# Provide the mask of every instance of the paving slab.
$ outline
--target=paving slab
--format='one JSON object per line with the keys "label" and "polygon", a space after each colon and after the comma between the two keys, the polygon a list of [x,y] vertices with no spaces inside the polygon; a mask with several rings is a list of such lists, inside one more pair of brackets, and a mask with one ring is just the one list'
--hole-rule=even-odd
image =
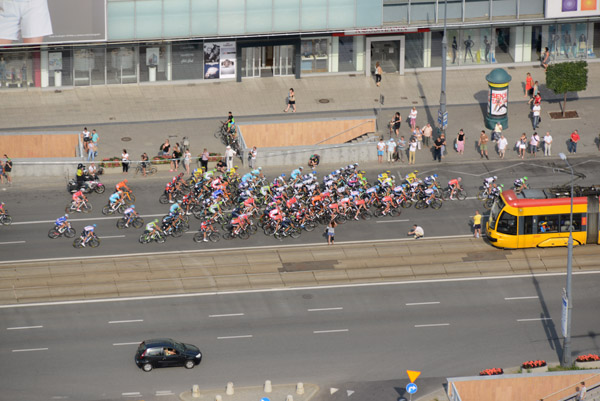
{"label": "paving slab", "polygon": [[181,282],[186,292],[192,291],[196,292],[197,291],[202,291],[215,289],[217,286],[217,284],[213,277],[199,277],[195,278],[182,278]]}
{"label": "paving slab", "polygon": [[279,272],[283,268],[283,264],[279,262],[263,262],[255,264],[253,262],[243,269],[247,274],[262,273]]}
{"label": "paving slab", "polygon": [[20,278],[13,280],[13,284],[15,288],[20,288],[41,287],[45,287],[48,285],[48,281],[47,277],[26,277],[24,278]]}
{"label": "paving slab", "polygon": [[257,274],[253,275],[249,275],[248,278],[250,285],[253,289],[274,288],[281,288],[285,286],[284,282],[279,274]]}
{"label": "paving slab", "polygon": [[54,264],[49,267],[49,271],[52,276],[60,275],[64,275],[77,274],[83,273],[82,267],[78,264],[70,265],[72,264],[65,264],[57,265],[59,264]]}
{"label": "paving slab", "polygon": [[5,279],[17,277],[17,273],[15,268],[0,268],[0,279],[4,280]]}
{"label": "paving slab", "polygon": [[251,266],[257,264],[281,264],[281,260],[279,254],[273,251],[271,252],[263,252],[265,253],[257,252],[247,253],[246,258],[248,262]]}
{"label": "paving slab", "polygon": [[15,268],[15,270],[17,277],[29,277],[42,276],[46,276],[50,275],[50,270],[47,266],[43,267],[37,267],[33,268],[29,267],[23,267],[19,266]]}
{"label": "paving slab", "polygon": [[335,270],[339,269],[362,269],[368,267],[367,261],[366,260],[356,259],[345,259],[343,260],[338,260],[334,265]]}
{"label": "paving slab", "polygon": [[150,286],[153,294],[157,295],[170,294],[180,294],[185,292],[184,287],[180,279],[163,279],[165,280],[149,281],[148,283]]}
{"label": "paving slab", "polygon": [[315,261],[311,252],[307,252],[303,250],[282,250],[278,252],[281,262],[284,263],[298,262]]}
{"label": "paving slab", "polygon": [[477,262],[459,262],[457,263],[443,263],[444,268],[448,274],[463,273],[469,273],[475,275],[480,275],[480,271],[479,266]]}
{"label": "paving slab", "polygon": [[213,256],[215,263],[217,267],[226,266],[232,266],[247,265],[248,263],[245,255],[241,252],[234,252],[230,253],[222,253],[217,256]]}
{"label": "paving slab", "polygon": [[414,270],[409,266],[399,268],[388,268],[384,267],[376,269],[380,276],[387,279],[397,277],[403,279],[410,278],[414,278]]}
{"label": "paving slab", "polygon": [[83,275],[79,274],[75,275],[67,275],[48,277],[45,284],[51,287],[57,285],[78,285],[82,283]]}
{"label": "paving slab", "polygon": [[85,297],[85,290],[83,287],[75,285],[58,285],[49,287],[51,295],[53,300],[64,300],[81,299]]}
{"label": "paving slab", "polygon": [[216,285],[219,291],[226,291],[240,289],[245,289],[250,287],[250,281],[246,275],[240,275],[238,276],[226,276],[214,277]]}
{"label": "paving slab", "polygon": [[106,283],[102,284],[88,284],[82,286],[85,294],[85,298],[98,298],[108,296],[117,296],[118,294],[117,288],[116,284],[112,283]]}
{"label": "paving slab", "polygon": [[510,264],[507,260],[494,260],[490,261],[485,261],[475,262],[479,271],[483,274],[496,273],[502,273],[507,274],[511,272],[512,268]]}
{"label": "paving slab", "polygon": [[512,269],[515,271],[520,271],[527,270],[531,271],[538,270],[545,270],[545,266],[542,260],[536,258],[524,259],[520,259],[512,258],[508,260]]}
{"label": "paving slab", "polygon": [[242,264],[238,265],[221,265],[214,267],[207,268],[211,275],[216,276],[244,275],[247,265]]}
{"label": "paving slab", "polygon": [[411,265],[411,268],[415,277],[428,276],[436,275],[437,276],[442,276],[446,277],[446,270],[443,264],[432,264],[430,265]]}
{"label": "paving slab", "polygon": [[125,282],[121,283],[117,283],[117,290],[120,296],[140,296],[144,295],[148,296],[153,294],[152,286],[146,282]]}
{"label": "paving slab", "polygon": [[14,294],[19,303],[38,302],[51,298],[51,294],[48,287],[37,287],[39,288],[15,289]]}
{"label": "paving slab", "polygon": [[312,271],[306,272],[287,272],[280,275],[281,279],[287,287],[292,287],[302,285],[316,285],[317,283],[315,279],[314,275]]}
{"label": "paving slab", "polygon": [[314,271],[314,276],[316,280],[319,284],[332,284],[333,282],[338,283],[348,283],[349,281],[348,277],[346,272],[342,270],[325,270],[323,271]]}

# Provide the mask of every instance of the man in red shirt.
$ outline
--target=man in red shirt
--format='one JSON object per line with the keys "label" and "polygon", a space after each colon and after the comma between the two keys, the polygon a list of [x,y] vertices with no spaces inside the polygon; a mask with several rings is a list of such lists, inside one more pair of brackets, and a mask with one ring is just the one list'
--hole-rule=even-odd
{"label": "man in red shirt", "polygon": [[577,144],[580,139],[580,137],[578,133],[578,130],[574,130],[570,137],[569,141],[568,146],[569,153],[576,153],[577,148]]}

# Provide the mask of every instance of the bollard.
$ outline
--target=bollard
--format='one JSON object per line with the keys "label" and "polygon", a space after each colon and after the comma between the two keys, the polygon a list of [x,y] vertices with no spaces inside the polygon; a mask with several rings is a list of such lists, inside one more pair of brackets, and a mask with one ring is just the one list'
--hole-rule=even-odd
{"label": "bollard", "polygon": [[293,396],[291,395],[287,395],[286,400],[287,401],[293,401]]}
{"label": "bollard", "polygon": [[271,382],[270,380],[266,380],[264,386],[264,392],[267,393],[271,393],[272,391],[272,387]]}
{"label": "bollard", "polygon": [[192,388],[192,397],[195,398],[199,398],[200,396],[200,390],[199,385],[195,384]]}
{"label": "bollard", "polygon": [[228,382],[227,385],[226,390],[226,394],[229,395],[233,395],[234,393],[234,391],[233,382]]}
{"label": "bollard", "polygon": [[222,396],[220,395],[216,395],[215,401],[222,401]]}
{"label": "bollard", "polygon": [[305,394],[304,393],[304,387],[302,382],[298,382],[297,385],[296,390],[296,394],[301,395]]}

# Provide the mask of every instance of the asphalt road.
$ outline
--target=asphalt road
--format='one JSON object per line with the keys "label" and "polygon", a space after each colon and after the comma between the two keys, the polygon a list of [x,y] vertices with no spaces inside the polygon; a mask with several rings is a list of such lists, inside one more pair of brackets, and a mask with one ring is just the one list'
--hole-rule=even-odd
{"label": "asphalt road", "polygon": [[[560,355],[561,290],[565,281],[562,275],[485,279],[438,280],[389,285],[381,284],[340,288],[314,288],[145,300],[20,307],[9,306],[0,308],[1,333],[0,399],[49,400],[53,399],[90,400],[122,399],[129,395],[138,399],[173,399],[158,394],[178,394],[198,383],[203,389],[222,388],[231,380],[238,386],[260,386],[267,378],[276,383],[313,382],[321,386],[320,400],[342,400],[346,390],[356,391],[354,398],[362,400],[398,399],[398,388],[406,384],[405,370],[421,370],[421,395],[439,388],[440,378],[476,374],[485,368],[516,366],[529,359],[558,360]],[[135,366],[133,357],[137,344],[144,339],[164,336],[198,345],[204,354],[203,363],[192,370],[181,368],[159,369],[146,374]],[[573,343],[573,354],[599,352],[597,314],[599,275],[594,272],[574,276]],[[334,397],[329,396],[328,386],[344,389]],[[381,384],[377,394],[369,390],[375,381]]]}
{"label": "asphalt road", "polygon": [[[96,255],[115,255],[208,248],[219,249],[223,248],[274,245],[281,244],[278,240],[259,233],[248,240],[221,241],[215,244],[197,244],[192,241],[192,233],[199,228],[199,222],[191,216],[191,232],[180,238],[169,238],[165,244],[139,244],[138,239],[142,230],[129,229],[121,230],[116,228],[116,217],[101,215],[101,207],[108,202],[109,189],[103,195],[93,194],[89,196],[94,208],[93,213],[86,214],[71,213],[72,222],[78,233],[87,224],[95,223],[103,244],[98,248],[73,249],[71,240],[64,238],[49,240],[47,233],[56,218],[64,213],[64,208],[71,200],[64,184],[49,185],[42,183],[37,187],[12,188],[2,194],[2,199],[14,220],[12,226],[0,227],[0,252],[2,261],[9,261]],[[509,188],[516,177],[528,176],[533,187],[541,188],[568,182],[570,176],[553,170],[551,163],[563,164],[558,158],[519,161],[506,161],[469,162],[462,165],[452,164],[439,168],[435,163],[420,171],[420,176],[437,173],[442,183],[461,175],[470,198],[463,202],[455,201],[446,202],[440,210],[425,210],[405,209],[399,217],[349,222],[338,228],[335,236],[338,241],[353,241],[394,238],[404,235],[414,223],[424,227],[427,236],[447,236],[471,234],[470,218],[476,209],[483,211],[481,203],[474,199],[483,178],[492,175],[498,176],[498,181]],[[168,205],[159,204],[158,199],[169,176],[164,175],[146,179],[132,178],[130,183],[137,197],[136,209],[148,220],[168,214]],[[583,185],[598,184],[598,160],[587,157],[571,158],[577,172],[584,173],[588,177],[579,183]],[[396,176],[403,176],[411,171],[406,165],[374,165],[366,167],[370,181],[376,174],[389,168]],[[323,241],[320,230],[304,234],[298,240],[284,239],[284,243],[319,243]],[[124,176],[118,175],[106,175],[101,178],[110,189]],[[272,177],[281,171],[270,171],[267,175]],[[318,172],[320,176],[328,171],[322,170]]]}

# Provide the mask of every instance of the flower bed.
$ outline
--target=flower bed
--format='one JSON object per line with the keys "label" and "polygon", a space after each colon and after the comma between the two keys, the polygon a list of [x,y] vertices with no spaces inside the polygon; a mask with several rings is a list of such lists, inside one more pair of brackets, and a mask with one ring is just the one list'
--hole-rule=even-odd
{"label": "flower bed", "polygon": [[504,373],[504,372],[502,368],[493,368],[489,369],[486,369],[480,372],[479,374],[480,376],[493,375],[500,375]]}
{"label": "flower bed", "polygon": [[533,361],[528,361],[523,363],[521,367],[522,367],[523,372],[547,372],[548,368],[547,364],[545,360],[534,360],[536,361],[531,360]]}
{"label": "flower bed", "polygon": [[171,160],[170,156],[166,155],[162,156],[154,156],[151,163],[154,165],[169,164],[170,164]]}
{"label": "flower bed", "polygon": [[600,368],[600,356],[599,356],[595,354],[589,354],[585,355],[581,355],[576,358],[575,365],[576,367],[585,369]]}
{"label": "flower bed", "polygon": [[121,159],[117,157],[114,157],[110,158],[106,158],[102,159],[102,161],[99,165],[99,167],[105,168],[114,167],[120,167],[121,165]]}

